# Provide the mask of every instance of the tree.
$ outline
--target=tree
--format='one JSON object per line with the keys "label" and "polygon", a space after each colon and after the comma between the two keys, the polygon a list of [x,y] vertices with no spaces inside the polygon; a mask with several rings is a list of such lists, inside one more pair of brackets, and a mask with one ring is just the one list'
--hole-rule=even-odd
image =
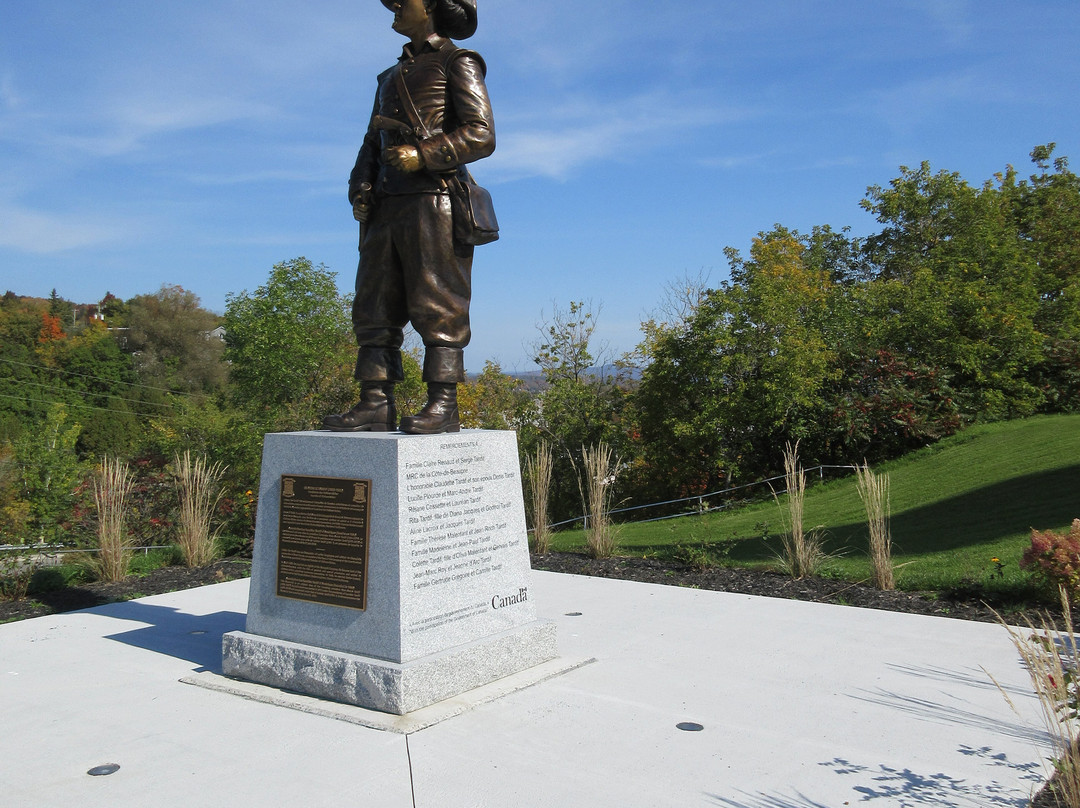
{"label": "tree", "polygon": [[10,445],[0,443],[0,540],[4,543],[20,543],[24,541],[26,524],[29,514],[29,503],[20,497],[21,487],[21,478],[14,453]]}
{"label": "tree", "polygon": [[1069,171],[1067,157],[1053,158],[1054,171],[1050,172],[1049,167],[1056,143],[1034,147],[1030,157],[1040,171],[1026,180],[1013,185],[1015,174],[1011,169],[1001,184],[1013,203],[1021,237],[1037,265],[1036,281],[1041,303],[1037,321],[1041,331],[1053,338],[1080,339],[1080,201],[1080,177]]}
{"label": "tree", "polygon": [[62,322],[71,319],[72,303],[59,296],[55,287],[51,291],[49,299],[48,312],[51,316]]}
{"label": "tree", "polygon": [[646,461],[672,488],[667,493],[688,497],[743,475],[759,475],[774,469],[780,458],[776,448],[788,440],[807,440],[816,435],[826,394],[836,374],[834,344],[840,287],[831,280],[829,271],[809,265],[806,247],[798,234],[779,227],[754,239],[748,261],[729,251],[731,281],[708,293],[684,325],[662,331],[651,347],[653,362],[645,369],[636,397]]}
{"label": "tree", "polygon": [[[555,305],[550,319],[536,327],[541,336],[534,346],[534,362],[539,365],[548,383],[562,379],[578,381],[584,380],[596,361],[592,353],[597,347],[592,342],[599,310],[584,302],[572,301],[566,311]],[[606,350],[606,346],[599,346],[600,351]]]}
{"label": "tree", "polygon": [[867,256],[862,239],[847,236],[851,228],[845,227],[838,232],[834,230],[828,225],[815,225],[809,237],[804,239],[805,261],[809,268],[826,272],[831,280],[835,283],[849,286],[868,281],[873,277],[873,267]]}
{"label": "tree", "polygon": [[1044,336],[1042,355],[1031,374],[1032,382],[1044,394],[1041,409],[1047,412],[1080,410],[1080,177],[1068,170],[1068,160],[1064,157],[1053,158],[1054,171],[1049,171],[1055,143],[1035,147],[1030,156],[1040,172],[1016,183],[1016,172],[1010,168],[1002,180],[1002,189],[1012,203],[1023,243],[1035,262],[1038,308],[1035,318],[1035,326]]}
{"label": "tree", "polygon": [[97,307],[100,314],[107,322],[110,327],[116,328],[127,327],[130,314],[130,305],[111,293],[107,291],[105,295],[99,302]]}
{"label": "tree", "polygon": [[541,367],[545,385],[539,394],[535,419],[523,425],[520,433],[522,454],[531,454],[542,439],[552,445],[554,459],[553,484],[550,499],[552,518],[558,521],[582,513],[575,468],[583,468],[582,449],[604,443],[612,447],[617,456],[622,456],[627,437],[623,421],[623,413],[627,398],[627,383],[617,372],[618,368],[606,364],[606,346],[593,344],[598,310],[583,302],[572,302],[566,310],[555,306],[550,319],[538,325],[540,338],[534,345],[534,361]]}
{"label": "tree", "polygon": [[0,423],[7,439],[14,439],[24,429],[36,429],[44,422],[49,405],[63,402],[82,425],[78,445],[79,456],[105,452],[124,454],[138,439],[140,428],[132,412],[138,408],[132,385],[136,382],[131,357],[120,350],[113,336],[100,321],[91,321],[71,335],[62,330],[56,317],[49,314],[45,302],[11,297],[0,304],[0,335],[6,348],[0,359],[0,375],[6,394],[0,398]]}
{"label": "tree", "polygon": [[515,429],[527,422],[534,414],[532,399],[521,381],[503,373],[499,365],[488,360],[481,374],[473,380],[459,386],[458,398],[462,427],[500,430]]}
{"label": "tree", "polygon": [[70,512],[75,484],[82,470],[74,448],[81,429],[80,423],[70,422],[67,408],[62,404],[53,404],[45,421],[38,430],[24,432],[14,444],[16,462],[19,468],[21,499],[27,503],[26,521],[29,538],[34,541],[57,542],[64,536],[61,526]]}
{"label": "tree", "polygon": [[38,342],[43,345],[62,341],[66,336],[63,327],[59,318],[49,313],[42,313],[42,322],[38,337]]}
{"label": "tree", "polygon": [[39,345],[38,338],[41,332],[44,317],[48,316],[46,305],[41,301],[34,301],[6,294],[0,304],[0,342],[4,347],[0,360],[0,434],[2,440],[13,440],[21,431],[24,425],[44,417],[46,404],[42,403],[41,370],[37,367],[40,363],[37,353]]}
{"label": "tree", "polygon": [[68,391],[63,397],[82,425],[77,445],[79,457],[114,455],[127,456],[139,443],[143,429],[135,413],[155,410],[141,401],[135,386],[137,380],[131,356],[122,352],[114,337],[101,321],[93,321],[76,336],[72,337],[58,350],[57,361],[63,372],[55,377]]}
{"label": "tree", "polygon": [[865,458],[885,459],[952,433],[968,422],[1080,408],[1080,184],[1063,157],[1052,159],[1053,143],[1031,152],[1039,172],[1022,181],[1012,168],[980,186],[972,186],[955,173],[903,167],[887,187],[871,186],[862,204],[884,227],[864,240],[821,226],[805,237],[779,226],[755,239],[748,261],[728,249],[732,280],[703,295],[681,315],[644,324],[645,338],[640,350],[649,361],[634,399],[640,431],[641,456],[651,477],[671,486],[669,494],[690,496],[738,476],[758,476],[777,470],[775,446],[798,440],[806,462],[858,462]]}
{"label": "tree", "polygon": [[[224,383],[226,372],[222,359],[224,343],[210,333],[220,324],[220,317],[202,307],[197,295],[178,286],[163,285],[156,293],[136,296],[127,302],[128,348],[134,353],[140,378],[143,383],[185,393],[216,391]],[[124,314],[123,309],[110,301],[109,309],[116,317]]]}
{"label": "tree", "polygon": [[1038,363],[1043,340],[1034,322],[1039,306],[1036,262],[1023,241],[1009,192],[1010,178],[1000,178],[975,189],[953,172],[932,173],[925,161],[916,171],[901,166],[901,176],[891,181],[889,189],[872,186],[861,204],[887,226],[880,234],[867,239],[866,250],[877,271],[877,279],[888,287],[888,306],[879,309],[877,323],[878,347],[894,347],[930,366],[943,369],[951,376],[961,408],[971,420],[992,420],[1031,414],[1042,401],[1042,394],[1030,379],[1032,367]]}
{"label": "tree", "polygon": [[350,301],[338,293],[333,272],[302,257],[274,265],[266,284],[249,295],[246,291],[227,297],[224,325],[226,336],[225,358],[230,364],[229,374],[235,401],[250,405],[284,427],[307,428],[319,422],[326,413],[348,408],[356,400],[356,386],[351,377],[355,351],[351,334]]}

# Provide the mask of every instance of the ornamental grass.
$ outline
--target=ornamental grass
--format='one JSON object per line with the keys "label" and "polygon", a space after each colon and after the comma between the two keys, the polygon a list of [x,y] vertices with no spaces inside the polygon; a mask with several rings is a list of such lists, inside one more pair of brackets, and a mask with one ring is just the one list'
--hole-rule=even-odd
{"label": "ornamental grass", "polygon": [[874,474],[864,460],[864,465],[856,467],[856,486],[866,512],[869,534],[869,550],[873,573],[872,578],[875,587],[882,590],[895,590],[895,576],[892,558],[892,545],[889,521],[890,515],[890,490],[888,474]]}
{"label": "ornamental grass", "polygon": [[127,463],[106,457],[99,465],[93,484],[94,499],[98,520],[97,532],[98,554],[87,557],[87,562],[96,576],[102,581],[120,581],[126,577],[134,548],[125,526],[128,498],[134,485],[134,478]]}
{"label": "ornamental grass", "polygon": [[587,549],[592,558],[607,558],[613,554],[617,545],[617,530],[610,516],[611,500],[618,462],[610,446],[601,442],[593,447],[582,447],[583,473],[578,474],[579,488],[586,511],[585,528]]}
{"label": "ornamental grass", "polygon": [[[1037,628],[1028,622],[1025,628],[1010,626],[998,615],[999,622],[1005,627],[1027,670],[1039,704],[1043,725],[1051,740],[1053,756],[1048,787],[1062,808],[1077,808],[1080,804],[1080,696],[1080,678],[1077,671],[1078,642],[1071,617],[1071,605],[1067,589],[1061,585],[1059,592],[1064,620],[1064,630],[1060,630],[1049,618],[1044,617]],[[1020,714],[1006,690],[995,681],[997,687],[1014,711]]]}
{"label": "ornamental grass", "polygon": [[774,490],[773,496],[779,509],[785,532],[782,537],[783,564],[793,578],[798,579],[814,575],[828,557],[823,548],[821,533],[818,529],[806,530],[804,526],[804,509],[806,482],[805,472],[798,462],[798,443],[785,445],[784,460],[786,495],[783,504]]}
{"label": "ornamental grass", "polygon": [[217,530],[211,531],[211,521],[223,494],[220,485],[226,467],[219,463],[210,464],[204,457],[191,458],[190,452],[186,450],[182,455],[177,454],[171,469],[177,481],[180,507],[177,541],[187,567],[203,566],[213,561],[218,555]]}
{"label": "ornamental grass", "polygon": [[550,445],[542,441],[534,454],[526,458],[526,475],[529,483],[533,528],[532,543],[534,552],[545,555],[550,549],[551,530],[548,523],[549,515],[549,501],[551,481],[553,472],[553,455]]}

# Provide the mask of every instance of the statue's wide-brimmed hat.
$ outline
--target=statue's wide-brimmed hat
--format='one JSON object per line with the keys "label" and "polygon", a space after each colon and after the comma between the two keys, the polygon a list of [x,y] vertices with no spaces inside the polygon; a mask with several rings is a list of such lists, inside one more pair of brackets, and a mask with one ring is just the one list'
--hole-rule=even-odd
{"label": "statue's wide-brimmed hat", "polygon": [[[477,26],[476,0],[435,0],[434,16],[436,32],[443,36],[453,39],[464,39],[470,37],[475,33]],[[381,0],[384,6],[391,10],[398,0]]]}

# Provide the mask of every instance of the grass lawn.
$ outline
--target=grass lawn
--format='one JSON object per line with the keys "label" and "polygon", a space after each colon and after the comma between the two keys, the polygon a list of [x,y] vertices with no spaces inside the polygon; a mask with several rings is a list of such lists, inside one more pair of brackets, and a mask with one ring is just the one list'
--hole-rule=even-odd
{"label": "grass lawn", "polygon": [[[1064,530],[1080,513],[1080,415],[1038,417],[977,427],[874,469],[889,474],[891,486],[891,525],[899,589],[936,590],[973,584],[993,589],[1023,589],[1029,576],[1018,568],[1020,556],[1029,543],[1030,528]],[[777,567],[783,522],[776,503],[769,501],[721,512],[657,522],[621,525],[619,537],[619,553],[757,567]],[[864,510],[852,476],[815,485],[812,478],[806,494],[804,525],[821,527],[827,551],[833,556],[824,566],[823,575],[858,581],[870,578]],[[583,549],[584,534],[581,530],[558,533],[553,538],[553,550]]]}

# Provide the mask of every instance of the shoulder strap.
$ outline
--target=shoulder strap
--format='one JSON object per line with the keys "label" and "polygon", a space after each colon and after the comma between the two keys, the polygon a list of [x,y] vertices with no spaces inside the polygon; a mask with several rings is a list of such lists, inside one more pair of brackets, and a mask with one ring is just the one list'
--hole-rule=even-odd
{"label": "shoulder strap", "polygon": [[399,64],[394,73],[394,82],[404,110],[418,138],[425,139],[430,138],[430,132],[424,123],[416,108],[403,77],[402,71]]}
{"label": "shoulder strap", "polygon": [[[427,139],[431,134],[418,112],[403,77],[400,65],[393,68],[395,86],[402,103],[404,111],[418,138]],[[466,55],[476,60],[480,67],[482,74],[486,74],[486,64],[480,55],[475,51],[454,46],[443,48],[439,54],[441,63],[444,73],[448,73],[450,66],[455,59]]]}

